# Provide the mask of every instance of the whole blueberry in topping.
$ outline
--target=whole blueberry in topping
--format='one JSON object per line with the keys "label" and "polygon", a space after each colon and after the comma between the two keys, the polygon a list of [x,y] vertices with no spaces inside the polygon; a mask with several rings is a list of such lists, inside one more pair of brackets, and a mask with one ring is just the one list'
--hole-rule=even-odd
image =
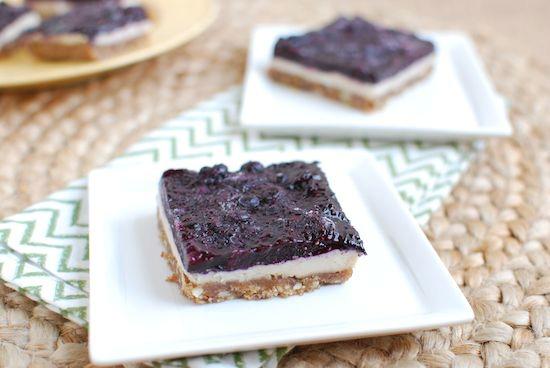
{"label": "whole blueberry in topping", "polygon": [[226,165],[222,164],[218,164],[212,167],[212,174],[220,177],[225,177],[228,171],[228,169]]}
{"label": "whole blueberry in topping", "polygon": [[306,171],[296,179],[293,183],[293,188],[306,191],[309,194],[313,193],[317,188],[317,184],[313,178],[314,175],[310,172]]}
{"label": "whole blueberry in topping", "polygon": [[259,207],[260,203],[260,199],[256,196],[246,196],[242,195],[238,200],[239,204],[246,208],[251,209],[253,209]]}
{"label": "whole blueberry in topping", "polygon": [[199,177],[203,180],[206,185],[212,185],[216,184],[220,182],[227,177],[228,171],[227,165],[219,164],[212,167],[203,167],[199,172]]}
{"label": "whole blueberry in topping", "polygon": [[227,174],[228,170],[227,166],[223,164],[218,164],[211,167],[204,167],[199,171],[199,175],[202,177],[213,176],[224,176]]}
{"label": "whole blueberry in topping", "polygon": [[288,176],[281,172],[278,172],[276,175],[276,181],[279,183],[286,183],[288,180]]}
{"label": "whole blueberry in topping", "polygon": [[306,172],[302,174],[301,179],[303,181],[309,181],[312,177],[313,176],[310,172]]}
{"label": "whole blueberry in topping", "polygon": [[255,196],[251,198],[249,202],[250,206],[254,208],[259,206],[260,202],[259,198]]}
{"label": "whole blueberry in topping", "polygon": [[251,161],[242,165],[240,170],[244,172],[255,173],[260,173],[264,171],[264,166],[260,163],[256,161]]}

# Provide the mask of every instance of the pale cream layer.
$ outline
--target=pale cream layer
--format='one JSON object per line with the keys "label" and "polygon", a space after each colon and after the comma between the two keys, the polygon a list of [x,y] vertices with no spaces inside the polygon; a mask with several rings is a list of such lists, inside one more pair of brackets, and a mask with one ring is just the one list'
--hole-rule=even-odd
{"label": "pale cream layer", "polygon": [[296,62],[278,57],[274,58],[271,63],[271,68],[282,73],[300,78],[313,83],[319,84],[345,92],[355,94],[371,100],[380,98],[387,95],[400,90],[410,82],[416,79],[425,73],[432,67],[434,60],[434,54],[430,54],[418,60],[393,76],[376,83],[369,83],[354,79],[337,72],[329,72],[309,67],[304,66]]}
{"label": "pale cream layer", "polygon": [[10,24],[3,29],[0,33],[0,49],[7,45],[11,44],[15,41],[25,32],[36,27],[40,24],[40,18],[38,14],[34,12],[29,12],[22,15],[16,19]]}
{"label": "pale cream layer", "polygon": [[358,253],[352,250],[346,251],[335,250],[321,255],[297,259],[270,265],[258,265],[242,270],[201,273],[193,273],[187,272],[184,267],[179,253],[175,244],[172,232],[167,220],[163,206],[162,201],[158,201],[161,224],[170,246],[172,254],[177,260],[179,267],[193,283],[197,284],[214,283],[221,283],[233,281],[241,281],[239,282],[271,277],[269,276],[296,277],[301,278],[320,273],[334,273],[352,268],[355,264],[358,257]]}
{"label": "pale cream layer", "polygon": [[135,22],[106,33],[101,33],[94,39],[93,43],[98,46],[111,46],[124,43],[141,37],[147,33],[152,27],[151,21],[146,20],[138,22]]}

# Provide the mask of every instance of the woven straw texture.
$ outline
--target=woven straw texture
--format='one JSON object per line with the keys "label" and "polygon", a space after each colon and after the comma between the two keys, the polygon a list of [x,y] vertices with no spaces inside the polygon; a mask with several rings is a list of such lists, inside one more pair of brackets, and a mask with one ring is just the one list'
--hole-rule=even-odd
{"label": "woven straw texture", "polygon": [[[282,367],[537,367],[550,367],[550,117],[550,84],[546,79],[547,71],[530,60],[508,54],[491,43],[489,37],[478,29],[468,29],[475,40],[498,90],[508,98],[515,131],[513,139],[490,141],[439,211],[435,213],[425,230],[445,263],[468,298],[476,314],[475,322],[462,326],[389,337],[374,338],[297,348],[280,362]],[[182,49],[92,82],[71,87],[34,93],[0,95],[0,217],[12,214],[115,156],[146,132],[173,115],[220,90],[240,82],[243,73],[249,30],[254,23],[277,22],[310,24],[328,20],[337,14],[355,12],[392,24],[410,27],[444,28],[436,19],[422,19],[392,12],[391,16],[376,8],[367,9],[363,1],[332,2],[302,1],[251,2],[242,0],[222,3],[221,16],[209,31]],[[0,367],[85,367],[88,363],[85,330],[0,284]]]}

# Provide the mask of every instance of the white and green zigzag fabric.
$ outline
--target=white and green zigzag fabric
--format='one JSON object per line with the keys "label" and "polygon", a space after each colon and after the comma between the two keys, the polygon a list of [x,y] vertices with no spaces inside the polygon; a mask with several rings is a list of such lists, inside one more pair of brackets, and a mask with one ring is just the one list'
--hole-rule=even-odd
{"label": "white and green zigzag fabric", "polygon": [[[401,196],[419,222],[423,224],[448,193],[465,168],[474,150],[470,145],[446,144],[376,142],[365,139],[343,139],[333,140],[318,138],[267,138],[240,130],[236,122],[241,92],[239,88],[234,88],[180,115],[146,136],[123,155],[111,162],[109,166],[145,163],[199,157],[219,157],[248,152],[298,150],[315,147],[362,147],[374,154],[381,166],[391,177]],[[6,284],[75,322],[83,325],[87,324],[88,284],[88,249],[87,180],[82,178],[25,210],[0,222],[0,276]],[[206,366],[247,368],[274,365],[288,348],[282,348],[235,354],[219,355],[155,363],[156,366],[177,367],[199,367]]]}

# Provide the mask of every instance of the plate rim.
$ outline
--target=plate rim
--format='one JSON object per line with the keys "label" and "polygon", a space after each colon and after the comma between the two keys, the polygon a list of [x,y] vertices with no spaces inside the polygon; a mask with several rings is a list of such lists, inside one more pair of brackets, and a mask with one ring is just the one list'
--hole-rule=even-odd
{"label": "plate rim", "polygon": [[[351,133],[340,133],[328,132],[323,127],[313,126],[303,129],[294,129],[291,134],[306,137],[312,136],[306,130],[317,130],[316,135],[325,137],[350,138],[358,135],[364,138],[373,138],[387,140],[410,140],[423,139],[433,141],[466,140],[491,137],[507,137],[512,135],[513,131],[509,119],[506,104],[502,97],[498,95],[493,86],[472,41],[466,33],[459,31],[446,31],[434,30],[416,32],[422,36],[452,38],[459,41],[462,53],[470,67],[468,73],[474,73],[478,87],[483,89],[482,93],[489,95],[484,103],[489,105],[494,119],[492,123],[481,123],[479,114],[470,100],[472,92],[465,83],[459,72],[455,53],[448,52],[458,79],[465,92],[476,118],[476,127],[465,130],[441,129],[437,127],[429,128],[409,128],[386,126],[370,126],[363,128],[352,129]],[[279,127],[254,121],[246,113],[246,108],[251,102],[247,102],[250,76],[257,72],[255,66],[256,62],[252,50],[259,33],[265,30],[277,31],[281,34],[302,32],[308,28],[297,25],[267,23],[255,26],[252,30],[248,47],[249,51],[246,64],[246,68],[243,86],[243,101],[239,111],[238,120],[241,127],[271,136],[289,136],[288,131],[299,125]]]}
{"label": "plate rim", "polygon": [[[314,156],[321,152],[339,153],[353,156],[362,155],[365,160],[369,162],[370,170],[382,180],[388,191],[392,196],[399,199],[399,210],[408,222],[412,221],[422,234],[429,247],[426,251],[430,254],[430,263],[435,261],[434,265],[444,278],[450,288],[449,292],[459,305],[434,312],[419,313],[413,321],[410,315],[395,317],[390,316],[380,319],[386,322],[391,319],[398,322],[390,327],[380,327],[365,333],[364,326],[367,322],[363,320],[341,322],[319,326],[309,326],[297,327],[302,330],[309,330],[321,328],[330,328],[332,332],[322,336],[301,338],[297,340],[291,340],[287,337],[273,337],[270,343],[255,342],[253,336],[248,343],[236,343],[234,340],[232,345],[236,351],[273,347],[291,344],[315,343],[333,341],[338,341],[362,337],[395,334],[443,326],[453,325],[471,321],[474,317],[473,311],[462,292],[451,276],[438,255],[427,239],[405,204],[401,199],[387,174],[380,169],[377,162],[367,151],[360,149],[348,149],[340,148],[330,149],[322,148],[297,151],[284,151],[285,160],[294,155],[300,155],[295,157]],[[104,351],[95,344],[102,339],[96,338],[95,323],[95,310],[97,306],[94,302],[95,279],[92,275],[97,269],[92,266],[96,263],[92,243],[94,222],[92,197],[95,196],[95,181],[104,180],[105,176],[114,171],[136,171],[144,168],[133,165],[118,165],[91,171],[89,175],[90,245],[90,300],[89,349],[92,362],[98,364],[113,364],[122,363],[121,358],[107,358],[103,356]],[[140,361],[154,359],[165,359],[206,354],[229,352],[227,348],[208,348],[208,343],[203,342],[213,338],[204,338],[197,341],[198,346],[181,352],[171,353],[143,354],[134,354],[132,358],[125,359],[124,362]],[[230,162],[235,163],[246,158],[250,159],[253,155],[247,154],[203,159],[199,158],[164,162],[146,165],[148,170],[162,171],[169,168],[178,167],[190,161],[207,165],[213,162]],[[235,334],[221,337],[221,339],[229,339],[234,336],[266,335],[269,331],[255,333]],[[346,329],[347,325],[359,326],[362,328],[348,329],[347,333],[339,330]],[[141,351],[140,346],[132,348]],[[274,163],[280,159],[273,158]],[[264,153],[265,157],[271,153]],[[182,345],[189,345],[188,341]],[[339,329],[334,331],[335,327]]]}
{"label": "plate rim", "polygon": [[[60,64],[59,68],[69,69],[69,72],[62,75],[52,76],[35,76],[31,79],[27,78],[13,81],[2,81],[0,78],[0,91],[12,91],[35,89],[41,89],[78,82],[119,70],[151,59],[157,57],[183,45],[195,38],[209,27],[216,20],[220,10],[220,6],[215,0],[187,0],[201,5],[204,10],[200,18],[195,19],[189,28],[180,35],[176,34],[167,41],[160,44],[151,44],[146,47],[121,52],[103,59],[82,62],[86,69],[74,71],[71,66],[67,67]],[[37,59],[36,63],[48,63]],[[154,0],[146,0],[154,4]],[[19,52],[29,52],[28,50],[24,50]],[[9,55],[8,59],[13,56]]]}

